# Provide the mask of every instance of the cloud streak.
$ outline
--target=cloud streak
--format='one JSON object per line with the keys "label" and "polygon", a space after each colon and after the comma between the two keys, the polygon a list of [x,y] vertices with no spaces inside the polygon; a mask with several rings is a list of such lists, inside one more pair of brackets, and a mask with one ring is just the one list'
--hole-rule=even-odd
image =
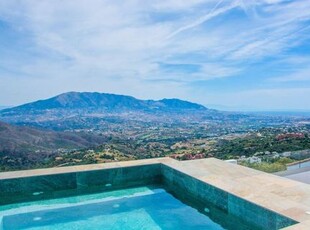
{"label": "cloud streak", "polygon": [[224,13],[229,10],[235,7],[235,4],[230,5],[230,6],[217,9],[223,1],[224,0],[219,0],[211,10],[209,13],[190,24],[183,26],[170,34],[167,38],[168,39],[170,39],[175,36],[182,32],[193,28],[196,27],[219,15],[222,13]]}
{"label": "cloud streak", "polygon": [[[12,1],[0,1],[0,25],[2,37],[0,48],[0,79],[3,89],[0,104],[14,104],[49,96],[66,91],[101,91],[130,94],[143,98],[180,97],[207,103],[211,103],[204,92],[209,91],[219,92],[223,84],[233,83],[234,87],[225,88],[232,94],[244,86],[254,87],[249,78],[255,78],[256,83],[262,86],[271,82],[279,87],[286,81],[305,81],[303,77],[292,77],[300,66],[292,61],[285,64],[289,71],[284,74],[279,63],[288,56],[295,57],[303,56],[309,51],[300,51],[302,47],[307,46],[310,38],[308,34],[310,15],[310,1],[253,0],[249,1],[233,0],[152,0],[115,1],[101,0],[94,0],[90,2],[85,0],[64,0],[60,4],[53,0],[35,1],[10,0]],[[197,89],[192,87],[198,81],[206,82],[205,87],[198,96],[191,93]],[[263,74],[256,74],[260,68],[270,68],[279,72],[267,71]],[[30,86],[24,87],[26,81],[31,82]],[[32,93],[42,87],[39,93]],[[282,77],[282,80],[269,80]],[[8,34],[13,34],[13,40]],[[50,90],[44,90],[48,85]],[[200,98],[206,98],[204,102]],[[222,104],[226,103],[223,98]]]}

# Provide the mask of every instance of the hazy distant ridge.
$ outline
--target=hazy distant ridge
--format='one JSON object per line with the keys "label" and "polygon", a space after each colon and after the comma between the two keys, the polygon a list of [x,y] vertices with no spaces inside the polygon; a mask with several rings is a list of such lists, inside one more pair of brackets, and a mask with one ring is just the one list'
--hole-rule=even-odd
{"label": "hazy distant ridge", "polygon": [[156,101],[154,100],[140,100],[130,96],[119,95],[103,93],[75,92],[68,92],[45,100],[41,100],[34,102],[11,108],[3,110],[2,112],[17,112],[21,111],[34,110],[61,109],[81,109],[92,108],[97,109],[120,110],[168,110],[172,109],[189,110],[206,110],[207,108],[201,105],[194,103],[177,99],[164,99]]}
{"label": "hazy distant ridge", "polygon": [[122,128],[126,126],[129,122],[149,122],[164,122],[162,123],[199,121],[212,118],[214,116],[219,116],[219,112],[207,108],[201,105],[194,103],[177,99],[147,100],[140,100],[130,96],[119,95],[103,93],[77,92],[68,92],[45,100],[41,100],[22,105],[15,107],[5,109],[0,111],[0,121],[6,122],[11,124],[32,126],[60,131],[66,130],[87,129],[91,129],[95,128],[101,130],[107,127],[118,125]]}

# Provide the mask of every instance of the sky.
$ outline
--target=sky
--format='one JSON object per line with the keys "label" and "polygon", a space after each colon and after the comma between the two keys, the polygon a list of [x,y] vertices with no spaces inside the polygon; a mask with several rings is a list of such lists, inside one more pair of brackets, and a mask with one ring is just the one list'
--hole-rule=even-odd
{"label": "sky", "polygon": [[92,92],[103,92],[128,95],[143,99],[178,98],[195,102],[211,107],[227,110],[310,110],[310,0],[121,0],[0,0],[0,105],[17,105],[54,96],[69,91]]}

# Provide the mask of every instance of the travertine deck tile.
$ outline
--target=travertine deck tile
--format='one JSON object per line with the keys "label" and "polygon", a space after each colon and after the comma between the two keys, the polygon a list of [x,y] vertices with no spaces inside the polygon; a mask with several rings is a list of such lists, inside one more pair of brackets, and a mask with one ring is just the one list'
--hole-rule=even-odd
{"label": "travertine deck tile", "polygon": [[242,166],[230,164],[217,159],[212,158],[210,159],[194,160],[181,162],[179,163],[166,160],[164,164],[179,170],[218,188],[256,204],[303,223],[302,227],[307,226],[307,230],[310,230],[310,224],[308,227],[307,221],[310,220],[310,215],[305,212],[310,211],[310,185],[298,182],[284,178],[251,169]]}

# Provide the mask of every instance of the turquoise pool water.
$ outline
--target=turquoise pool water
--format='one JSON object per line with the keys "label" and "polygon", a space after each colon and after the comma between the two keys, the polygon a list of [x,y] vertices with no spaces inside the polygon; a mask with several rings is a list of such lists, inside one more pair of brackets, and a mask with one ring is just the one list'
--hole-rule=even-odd
{"label": "turquoise pool water", "polygon": [[206,229],[210,230],[231,229],[253,229],[253,226],[245,225],[234,218],[229,216],[225,213],[212,207],[206,207],[194,208],[177,199],[163,188],[153,187],[137,187],[112,191],[108,191],[99,193],[38,201],[0,206],[0,229],[5,230],[31,229],[36,230],[50,230],[67,229],[65,230],[88,229],[145,229],[149,230],[156,229]]}

